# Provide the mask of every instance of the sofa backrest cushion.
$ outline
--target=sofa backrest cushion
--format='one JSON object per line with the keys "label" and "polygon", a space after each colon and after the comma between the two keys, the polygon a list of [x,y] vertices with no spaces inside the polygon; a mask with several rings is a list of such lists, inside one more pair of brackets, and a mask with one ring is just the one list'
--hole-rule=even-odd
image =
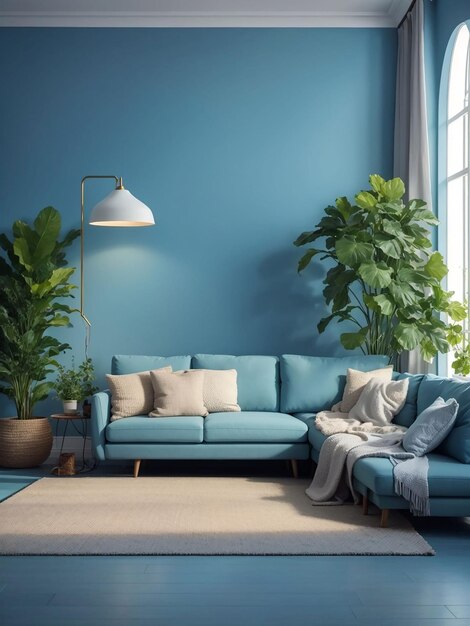
{"label": "sofa backrest cushion", "polygon": [[419,388],[417,408],[418,414],[431,405],[439,396],[446,400],[451,398],[455,398],[459,405],[457,417],[453,428],[450,433],[436,451],[437,452],[454,458],[463,463],[470,463],[470,383],[453,379],[438,377],[428,373],[424,378]]}
{"label": "sofa backrest cushion", "polygon": [[394,372],[393,376],[393,380],[401,380],[408,378],[409,382],[407,396],[405,404],[401,411],[394,417],[393,422],[401,426],[408,427],[414,422],[418,414],[417,407],[417,400],[419,387],[425,375],[417,374],[415,375],[407,373],[402,373]]}
{"label": "sofa backrest cushion", "polygon": [[170,365],[174,371],[191,369],[191,356],[187,355],[166,357],[162,356],[130,355],[115,355],[112,359],[111,373],[116,375],[129,374],[163,368]]}
{"label": "sofa backrest cushion", "polygon": [[346,376],[348,368],[364,371],[369,371],[387,366],[389,361],[388,356],[370,355],[355,355],[343,357],[324,357],[293,355],[281,355],[280,361],[281,389],[281,411],[285,413],[317,412],[323,410],[330,410],[333,405],[341,400],[346,382]]}
{"label": "sofa backrest cushion", "polygon": [[232,369],[237,369],[238,403],[242,411],[270,411],[275,412],[279,410],[279,361],[277,357],[271,356],[243,356],[196,354],[192,360],[192,367],[196,369],[213,369],[217,370]]}

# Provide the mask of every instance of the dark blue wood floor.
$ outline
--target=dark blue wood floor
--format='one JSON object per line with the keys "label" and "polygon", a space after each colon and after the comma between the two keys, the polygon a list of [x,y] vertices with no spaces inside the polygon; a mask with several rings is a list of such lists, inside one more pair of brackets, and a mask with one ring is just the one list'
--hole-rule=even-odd
{"label": "dark blue wood floor", "polygon": [[[0,626],[147,626],[154,625],[228,626],[251,625],[288,626],[292,624],[312,625],[447,626],[470,626],[470,520],[441,519],[416,521],[415,525],[437,551],[434,557],[93,557],[0,557]],[[8,473],[0,474],[0,496],[13,492],[42,474],[38,471],[15,475]]]}

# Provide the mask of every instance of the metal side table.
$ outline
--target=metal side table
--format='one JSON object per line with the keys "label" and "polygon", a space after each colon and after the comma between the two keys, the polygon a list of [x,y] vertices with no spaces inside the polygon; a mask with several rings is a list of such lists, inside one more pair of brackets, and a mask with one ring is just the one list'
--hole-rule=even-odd
{"label": "metal side table", "polygon": [[[91,470],[95,467],[93,462],[90,466],[85,459],[85,451],[88,434],[88,425],[90,421],[90,417],[86,417],[81,414],[71,414],[58,413],[50,415],[52,419],[56,420],[55,437],[59,437],[59,424],[65,422],[65,424],[62,435],[60,451],[59,452],[59,458],[62,453],[66,435],[70,424],[76,433],[81,436],[83,441],[82,448],[82,452],[81,467],[74,473],[80,473],[87,470]],[[81,420],[81,429],[76,425],[76,420]]]}

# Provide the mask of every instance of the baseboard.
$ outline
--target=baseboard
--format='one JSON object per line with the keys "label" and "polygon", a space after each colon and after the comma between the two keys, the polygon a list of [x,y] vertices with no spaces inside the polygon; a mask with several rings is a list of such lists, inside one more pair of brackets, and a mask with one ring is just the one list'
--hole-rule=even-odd
{"label": "baseboard", "polygon": [[[83,442],[83,438],[79,436],[66,436],[64,441],[63,452],[74,453],[79,464],[82,458]],[[62,437],[58,436],[53,438],[53,446],[49,457],[46,462],[48,464],[57,465],[59,458],[62,441]],[[91,460],[93,457],[91,446],[91,440],[87,438],[85,446],[85,460]]]}

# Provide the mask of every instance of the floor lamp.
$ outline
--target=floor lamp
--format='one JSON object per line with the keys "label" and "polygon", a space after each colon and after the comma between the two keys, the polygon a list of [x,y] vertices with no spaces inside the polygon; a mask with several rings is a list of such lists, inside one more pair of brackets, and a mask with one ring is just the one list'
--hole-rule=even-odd
{"label": "floor lamp", "polygon": [[80,260],[80,314],[88,329],[92,325],[84,312],[84,237],[85,233],[84,224],[84,194],[86,181],[92,179],[114,179],[116,188],[102,200],[92,209],[89,222],[90,225],[112,227],[127,227],[150,226],[156,224],[151,209],[131,194],[123,185],[121,177],[106,175],[89,175],[82,178],[81,183],[81,237]]}

